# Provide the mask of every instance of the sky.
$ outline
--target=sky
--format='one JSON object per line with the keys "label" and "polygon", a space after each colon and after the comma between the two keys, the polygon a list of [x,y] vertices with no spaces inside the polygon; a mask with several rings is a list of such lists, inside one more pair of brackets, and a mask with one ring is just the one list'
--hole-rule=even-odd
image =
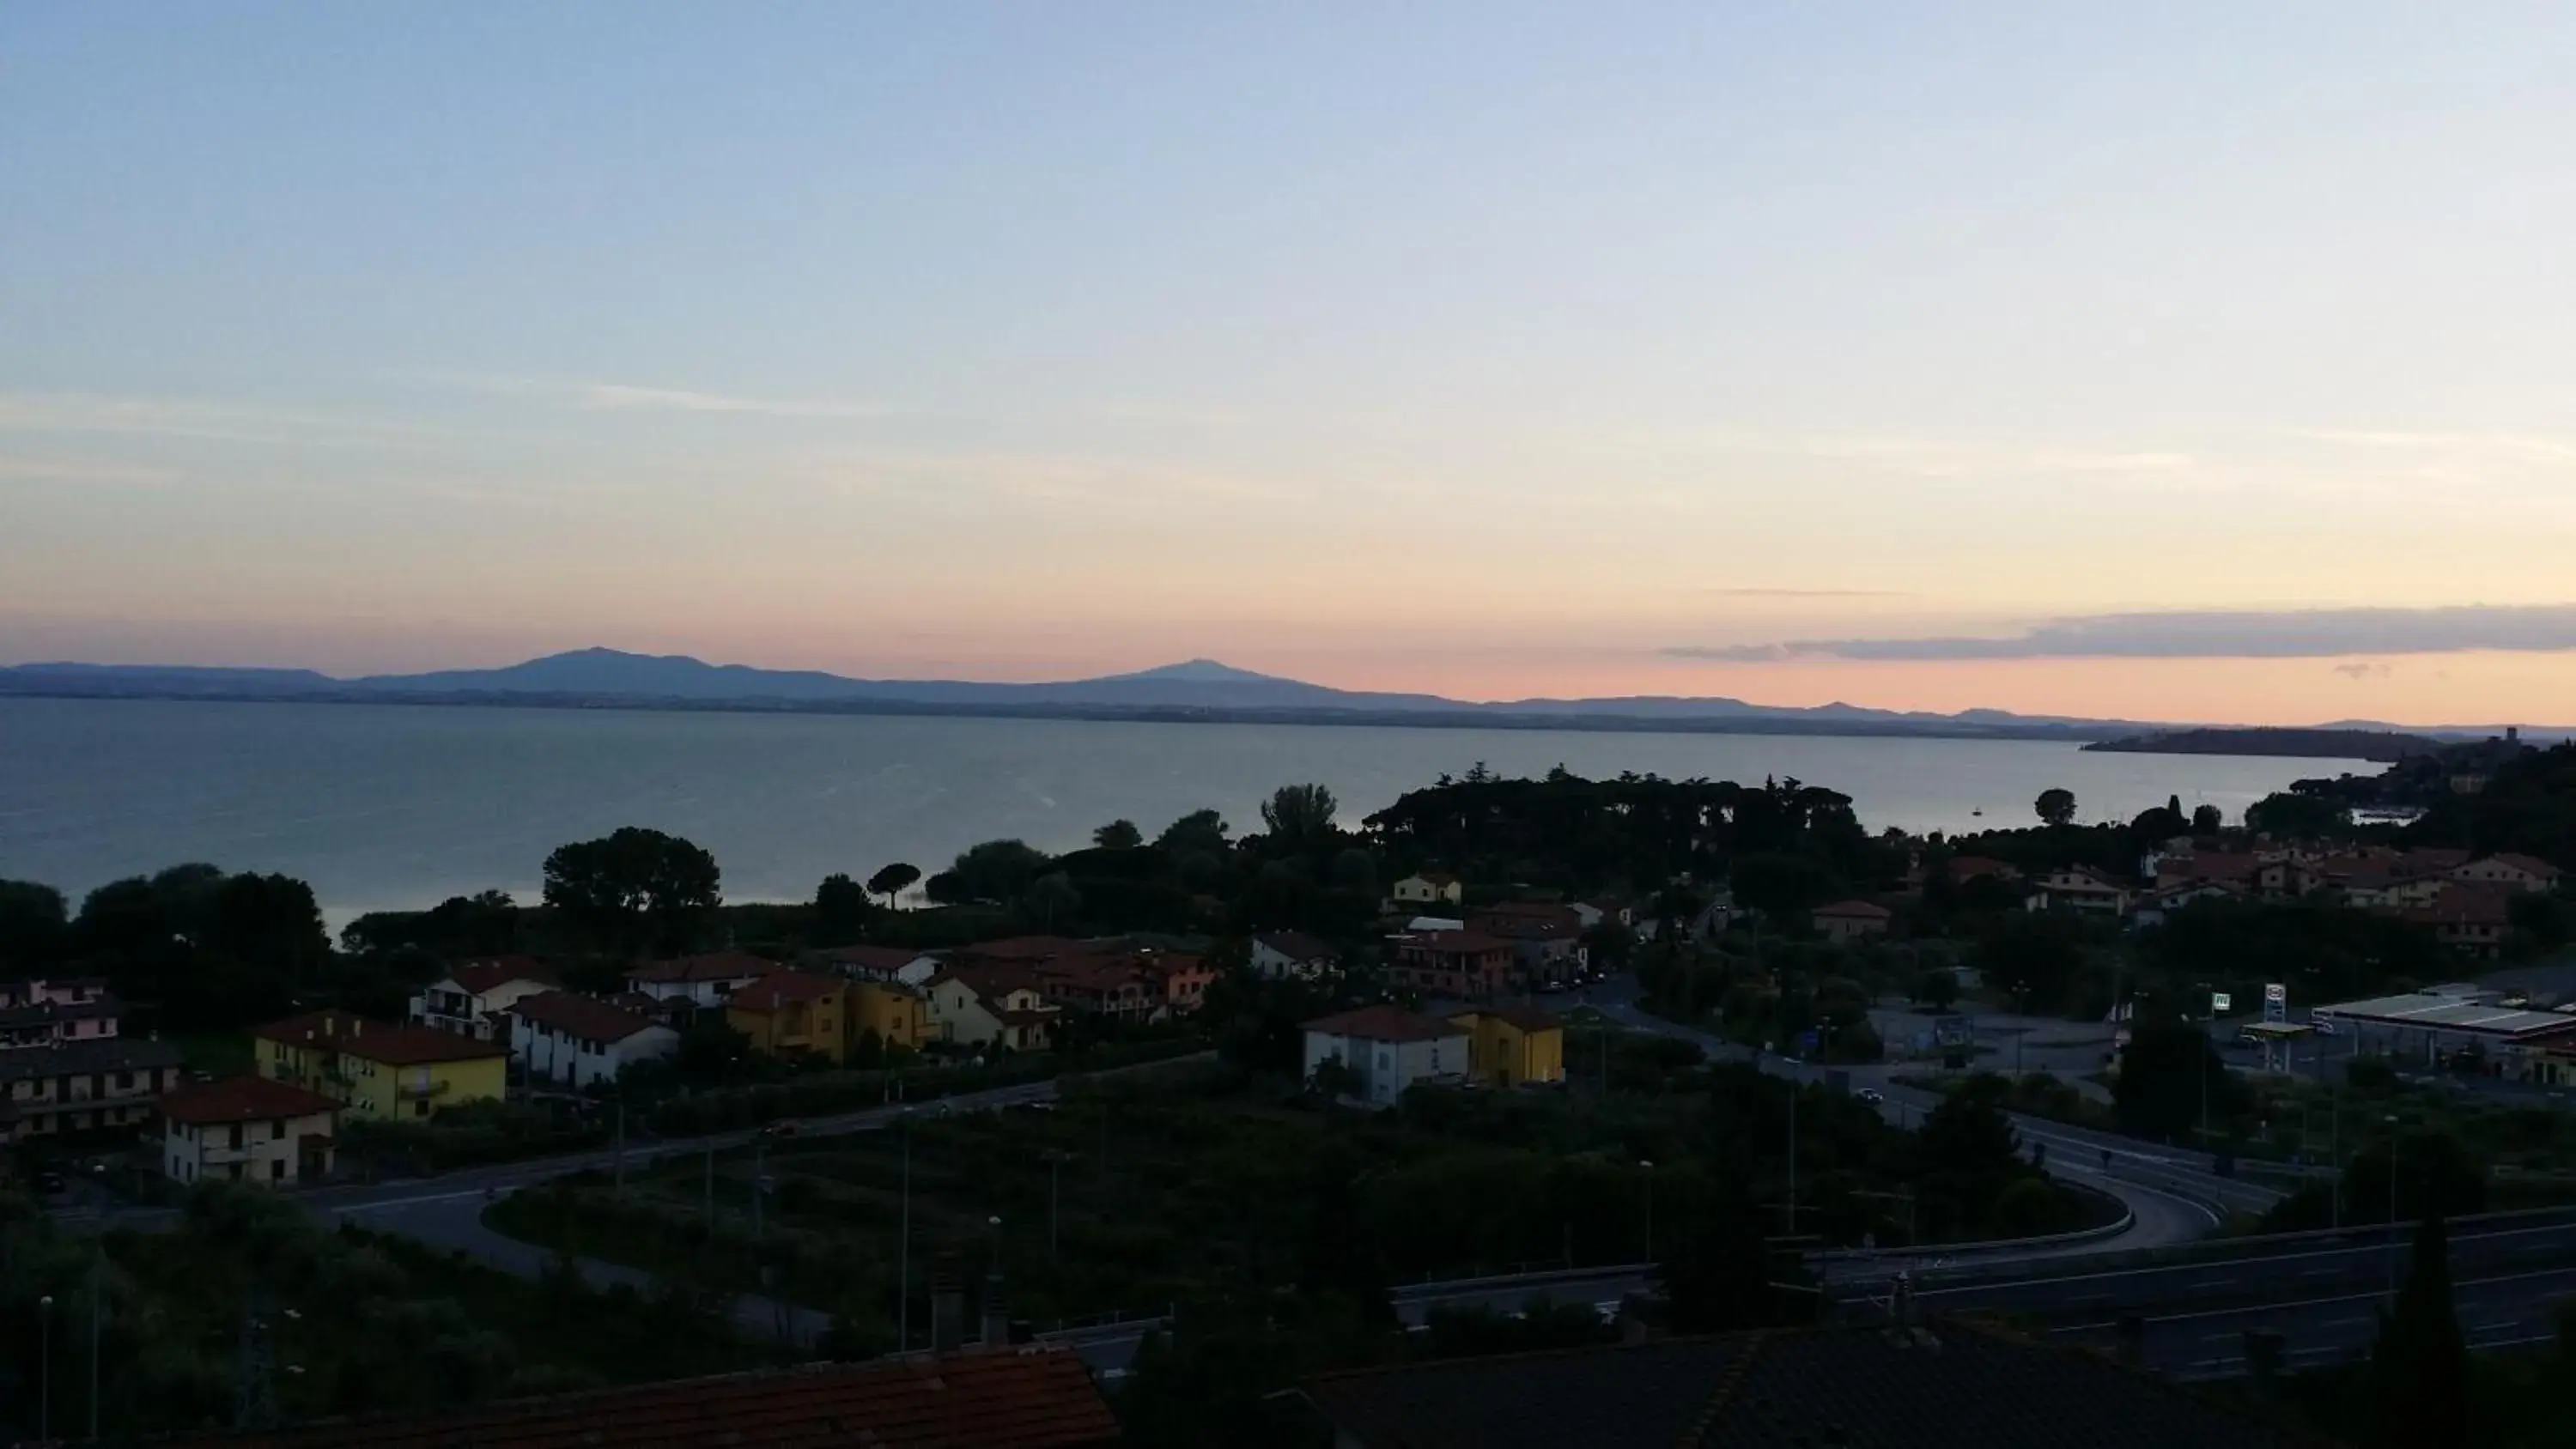
{"label": "sky", "polygon": [[296,665],[350,673],[493,664],[589,644],[881,677],[1071,678],[1201,656],[1330,684],[1491,698],[1649,693],[2190,720],[2576,723],[2576,32],[2565,5],[1010,4],[97,5],[33,0],[0,8],[0,659]]}

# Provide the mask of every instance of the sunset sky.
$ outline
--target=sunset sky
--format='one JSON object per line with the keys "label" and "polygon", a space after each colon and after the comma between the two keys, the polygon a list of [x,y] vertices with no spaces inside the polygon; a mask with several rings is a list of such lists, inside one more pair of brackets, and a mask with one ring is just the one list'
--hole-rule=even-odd
{"label": "sunset sky", "polygon": [[1491,698],[1646,693],[2198,720],[2576,724],[2576,13],[2563,5],[1765,6],[1586,4],[87,5],[0,7],[0,659],[303,665],[347,673],[495,663],[587,644],[879,676],[1066,678],[1201,656],[1333,684]]}

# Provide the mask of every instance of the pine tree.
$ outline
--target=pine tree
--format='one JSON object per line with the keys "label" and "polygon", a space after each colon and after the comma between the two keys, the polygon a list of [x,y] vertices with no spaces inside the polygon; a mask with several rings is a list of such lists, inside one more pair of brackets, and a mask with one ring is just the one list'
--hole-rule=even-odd
{"label": "pine tree", "polygon": [[2447,1259],[2447,1234],[2442,1218],[2429,1214],[2417,1229],[2409,1275],[2391,1315],[2384,1319],[2373,1356],[2372,1377],[2374,1404],[2371,1445],[2388,1447],[2473,1443],[2468,1355],[2456,1314]]}

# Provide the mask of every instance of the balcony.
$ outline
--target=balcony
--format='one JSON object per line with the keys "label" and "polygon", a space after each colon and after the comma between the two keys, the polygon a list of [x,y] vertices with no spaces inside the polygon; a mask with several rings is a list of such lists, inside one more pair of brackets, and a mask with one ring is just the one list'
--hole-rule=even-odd
{"label": "balcony", "polygon": [[452,1088],[452,1083],[442,1080],[414,1081],[402,1083],[397,1086],[396,1093],[399,1099],[407,1101],[429,1100],[448,1094]]}

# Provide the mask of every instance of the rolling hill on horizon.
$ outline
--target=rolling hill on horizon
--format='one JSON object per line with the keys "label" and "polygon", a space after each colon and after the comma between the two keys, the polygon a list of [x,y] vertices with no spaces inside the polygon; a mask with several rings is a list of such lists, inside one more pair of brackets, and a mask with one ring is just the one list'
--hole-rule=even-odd
{"label": "rolling hill on horizon", "polygon": [[[588,704],[678,707],[806,708],[888,712],[1125,715],[1423,724],[1744,730],[2094,740],[2175,728],[2171,723],[2027,715],[1981,708],[1951,714],[1886,710],[1846,704],[1767,706],[1729,697],[1645,696],[1475,702],[1417,693],[1353,691],[1245,670],[1203,658],[1122,674],[1054,682],[863,679],[821,671],[772,669],[591,646],[498,667],[342,678],[311,670],[43,662],[0,667],[0,694],[159,698]],[[2345,720],[2336,728],[2388,730],[2392,726]]]}

